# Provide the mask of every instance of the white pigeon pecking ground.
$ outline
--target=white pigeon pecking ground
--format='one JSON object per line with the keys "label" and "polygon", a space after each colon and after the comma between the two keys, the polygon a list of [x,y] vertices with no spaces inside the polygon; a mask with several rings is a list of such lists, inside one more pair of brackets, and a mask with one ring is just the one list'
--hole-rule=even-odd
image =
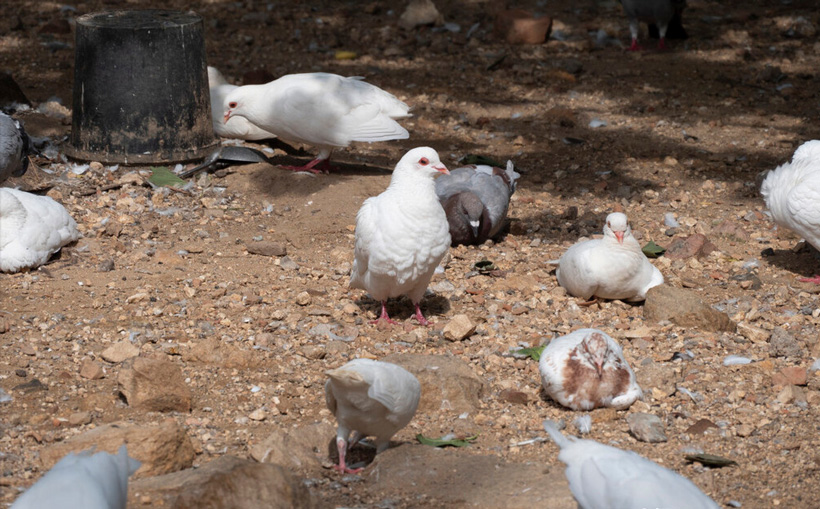
{"label": "white pigeon pecking ground", "polygon": [[127,491],[128,479],[140,466],[140,462],[128,456],[126,445],[122,445],[116,455],[103,452],[84,451],[78,454],[70,453],[64,457],[13,503],[10,509],[125,509],[127,502]]}
{"label": "white pigeon pecking ground", "polygon": [[[802,144],[794,153],[791,162],[787,162],[768,172],[761,186],[761,193],[774,221],[779,225],[797,233],[816,249],[820,250],[820,140],[812,140]],[[801,281],[820,284],[820,274],[810,278],[800,278]]]}
{"label": "white pigeon pecking ground", "polygon": [[20,122],[1,112],[0,113],[0,184],[12,176],[17,177],[22,176],[27,170],[29,163],[28,155],[32,152],[32,146],[31,141]]}
{"label": "white pigeon pecking ground", "polygon": [[415,414],[419,402],[421,387],[417,378],[405,369],[392,363],[361,358],[352,360],[339,368],[325,372],[329,378],[325,385],[325,396],[328,409],[335,415],[338,423],[336,440],[339,457],[339,463],[334,468],[343,473],[356,473],[362,469],[348,469],[345,459],[350,433],[354,433],[353,439],[349,442],[351,448],[361,437],[374,436],[378,454],[388,448],[392,436],[409,423]]}
{"label": "white pigeon pecking ground", "polygon": [[242,116],[237,115],[226,121],[224,113],[224,99],[239,86],[228,83],[220,71],[208,65],[208,74],[212,120],[215,134],[221,137],[253,141],[275,138],[275,135],[256,126]]}
{"label": "white pigeon pecking ground", "polygon": [[624,12],[628,19],[631,36],[631,44],[628,50],[635,51],[643,49],[638,43],[639,27],[640,22],[654,23],[658,26],[659,38],[658,49],[666,49],[665,39],[668,27],[677,9],[683,10],[681,4],[685,4],[685,0],[620,0],[622,4]]}
{"label": "white pigeon pecking ground", "polygon": [[513,161],[508,161],[505,169],[487,165],[469,165],[452,170],[449,175],[439,177],[436,181],[436,192],[446,213],[450,227],[451,241],[453,245],[464,244],[479,244],[498,235],[504,225],[511,196],[515,192],[516,181],[520,176],[514,169]]}
{"label": "white pigeon pecking ground", "polygon": [[718,504],[705,494],[690,480],[631,451],[626,451],[591,440],[564,436],[553,422],[546,420],[542,424],[560,450],[558,458],[567,465],[565,472],[572,493],[581,509],[685,508],[690,509],[719,509]]}
{"label": "white pigeon pecking ground", "polygon": [[559,259],[556,274],[558,282],[569,294],[587,300],[593,297],[607,299],[619,299],[636,302],[645,300],[647,290],[664,282],[663,275],[647,258],[642,251],[640,245],[632,234],[626,215],[617,211],[607,216],[601,239],[592,239],[577,243],[569,248]]}
{"label": "white pigeon pecking ground", "polygon": [[253,124],[285,140],[302,143],[318,147],[320,151],[317,157],[304,166],[282,167],[296,171],[309,171],[330,170],[329,159],[334,148],[347,147],[352,141],[367,142],[407,139],[410,135],[395,119],[410,117],[408,106],[393,95],[364,81],[362,77],[345,77],[328,73],[305,73],[285,76],[263,85],[245,85],[230,92],[224,100],[223,109],[226,124],[234,115],[244,117]]}
{"label": "white pigeon pecking ground", "polygon": [[374,323],[382,320],[395,324],[386,311],[387,298],[408,295],[415,307],[415,316],[421,325],[429,324],[420,310],[420,302],[436,268],[446,254],[450,244],[449,226],[446,215],[435,193],[434,176],[449,173],[434,149],[420,146],[407,152],[395,167],[388,188],[379,195],[365,200],[357,215],[355,234],[355,254],[351,274],[350,287],[364,289],[381,304],[381,315]]}
{"label": "white pigeon pecking ground", "polygon": [[34,268],[43,264],[55,253],[67,244],[76,240],[80,237],[76,222],[62,205],[51,198],[8,188],[0,188],[0,272],[15,272],[27,268]]}
{"label": "white pigeon pecking ground", "polygon": [[638,384],[634,373],[628,364],[618,343],[603,331],[587,328],[577,330],[569,334],[553,339],[541,353],[539,368],[544,389],[551,398],[566,407],[576,410],[589,410],[602,407],[609,407],[617,409],[626,409],[642,396],[642,391]]}

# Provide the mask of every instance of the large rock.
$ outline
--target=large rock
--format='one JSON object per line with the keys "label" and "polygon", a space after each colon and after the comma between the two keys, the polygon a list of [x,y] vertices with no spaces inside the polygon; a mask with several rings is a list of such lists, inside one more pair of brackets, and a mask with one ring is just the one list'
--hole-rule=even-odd
{"label": "large rock", "polygon": [[684,289],[672,287],[664,284],[652,288],[648,291],[644,307],[644,319],[657,322],[668,320],[682,327],[693,327],[716,332],[735,332],[737,326],[726,314],[716,310],[703,302],[698,295],[691,291]]}
{"label": "large rock", "polygon": [[417,413],[430,413],[442,411],[451,411],[457,413],[476,411],[487,390],[486,383],[474,373],[470,366],[464,362],[454,357],[440,355],[430,355],[406,353],[389,355],[382,360],[400,365],[416,376],[421,384],[421,396]]}
{"label": "large rock", "polygon": [[165,359],[139,357],[125,363],[118,376],[119,390],[124,396],[129,406],[150,411],[163,412],[171,411],[190,412],[192,404],[191,391],[185,382],[182,372],[177,365]]}
{"label": "large rock", "polygon": [[335,438],[336,429],[328,423],[318,422],[286,430],[274,430],[264,441],[250,446],[250,454],[252,458],[261,463],[273,463],[291,468],[301,469],[313,466],[319,467],[328,457],[328,444]]}
{"label": "large rock", "polygon": [[667,248],[663,257],[674,260],[680,260],[694,257],[701,258],[716,250],[716,246],[704,235],[699,233],[686,237],[675,238]]}
{"label": "large rock", "polygon": [[150,507],[165,507],[179,509],[248,509],[271,508],[312,508],[318,506],[305,485],[284,467],[278,465],[257,463],[253,461],[225,455],[201,467],[147,479],[141,479],[131,483],[129,491],[134,499],[129,506],[138,507],[145,506],[145,501],[150,499]]}
{"label": "large rock", "polygon": [[41,461],[45,469],[49,469],[60,459],[70,452],[80,452],[94,447],[98,451],[103,451],[115,454],[123,443],[127,445],[129,455],[143,463],[135,474],[136,478],[154,476],[178,471],[192,466],[195,453],[189,437],[183,428],[172,419],[168,419],[157,425],[138,425],[126,423],[114,423],[101,426],[79,435],[74,436],[62,442],[58,442],[44,449],[40,454]]}
{"label": "large rock", "polygon": [[797,358],[802,357],[803,350],[797,339],[789,332],[781,327],[776,327],[769,338],[769,352],[772,357],[792,357]]}
{"label": "large rock", "polygon": [[644,442],[653,443],[666,442],[667,438],[664,426],[660,418],[653,414],[638,412],[627,415],[627,421],[630,429],[630,433],[638,440]]}
{"label": "large rock", "polygon": [[215,338],[209,337],[198,342],[184,355],[184,359],[189,362],[198,362],[228,368],[246,369],[258,366],[258,357],[253,354],[253,352],[245,350],[237,346],[222,342]]}
{"label": "large rock", "polygon": [[[475,455],[468,450],[451,448],[441,449],[420,445],[407,445],[391,449],[377,455],[374,461],[363,474],[366,479],[366,486],[374,497],[406,496],[409,491],[417,491],[420,486],[427,498],[424,502],[424,507],[519,508],[546,507],[553,509],[576,509],[577,505],[569,489],[562,464],[556,468],[545,468],[544,462],[524,463],[508,463],[494,455]],[[550,454],[557,454],[553,445]]]}
{"label": "large rock", "polygon": [[547,16],[536,16],[526,10],[517,8],[499,12],[496,16],[494,26],[494,30],[497,36],[504,39],[508,44],[540,44],[545,43],[550,34],[552,26],[552,19]]}

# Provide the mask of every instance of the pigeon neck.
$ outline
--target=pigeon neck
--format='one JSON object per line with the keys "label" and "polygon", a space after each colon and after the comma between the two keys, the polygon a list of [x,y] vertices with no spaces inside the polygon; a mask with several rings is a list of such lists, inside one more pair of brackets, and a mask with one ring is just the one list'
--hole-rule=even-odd
{"label": "pigeon neck", "polygon": [[435,184],[433,178],[420,177],[419,175],[399,171],[394,173],[389,184],[388,189],[399,190],[404,193],[410,193],[422,196],[429,194],[435,197]]}

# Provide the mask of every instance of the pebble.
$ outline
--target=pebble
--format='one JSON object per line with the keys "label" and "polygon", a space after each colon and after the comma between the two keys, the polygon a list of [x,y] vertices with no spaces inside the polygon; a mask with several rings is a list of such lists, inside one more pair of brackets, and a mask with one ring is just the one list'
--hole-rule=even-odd
{"label": "pebble", "polygon": [[627,416],[627,420],[631,433],[637,440],[650,443],[658,443],[667,441],[667,437],[665,433],[664,426],[660,418],[653,414],[645,413],[632,413]]}
{"label": "pebble", "polygon": [[301,306],[306,306],[310,304],[312,299],[311,300],[311,296],[308,292],[304,291],[298,294],[295,298],[295,303]]}
{"label": "pebble", "polygon": [[247,244],[246,248],[249,253],[254,254],[271,257],[280,257],[287,254],[287,250],[285,245],[276,242],[268,241],[255,241]]}
{"label": "pebble", "polygon": [[800,345],[793,335],[781,327],[776,327],[772,332],[769,341],[769,352],[772,357],[800,357],[802,353]]}
{"label": "pebble", "polygon": [[103,366],[99,363],[90,359],[86,359],[81,365],[79,373],[81,377],[86,379],[93,380],[99,379],[103,378],[105,374],[104,371]]}
{"label": "pebble", "polygon": [[132,344],[130,341],[125,340],[117,343],[107,348],[101,353],[101,357],[105,360],[114,364],[122,362],[129,358],[136,357],[140,352],[139,348]]}
{"label": "pebble", "polygon": [[299,269],[299,265],[297,263],[287,256],[283,256],[283,257],[279,259],[279,264],[281,268],[287,271],[295,271]]}
{"label": "pebble", "polygon": [[267,416],[263,408],[260,408],[255,410],[248,415],[248,418],[255,421],[261,421],[266,420]]}
{"label": "pebble", "polygon": [[464,340],[475,332],[476,326],[466,314],[460,314],[453,317],[445,326],[443,330],[444,337],[449,340],[454,342]]}

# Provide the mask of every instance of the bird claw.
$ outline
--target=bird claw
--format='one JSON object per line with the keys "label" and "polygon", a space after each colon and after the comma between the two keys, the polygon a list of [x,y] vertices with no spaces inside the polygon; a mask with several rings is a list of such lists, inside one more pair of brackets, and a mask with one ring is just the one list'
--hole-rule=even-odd
{"label": "bird claw", "polygon": [[298,172],[309,172],[315,174],[325,173],[326,174],[332,171],[338,171],[338,169],[330,164],[328,159],[315,159],[302,166],[284,165],[280,165],[280,168],[287,170]]}
{"label": "bird claw", "polygon": [[357,474],[365,469],[363,467],[352,469],[344,465],[333,465],[333,469],[340,473],[345,474]]}
{"label": "bird claw", "polygon": [[400,323],[396,321],[387,317],[379,317],[378,319],[367,322],[372,325],[378,325],[381,323],[386,323],[390,325],[397,325]]}
{"label": "bird claw", "polygon": [[643,47],[636,42],[638,41],[633,39],[628,51],[642,51]]}
{"label": "bird claw", "polygon": [[599,302],[598,298],[597,297],[593,297],[593,298],[587,301],[580,302],[576,305],[583,307],[586,307],[591,306]]}
{"label": "bird claw", "polygon": [[816,275],[816,276],[809,278],[799,278],[798,281],[803,282],[818,284],[820,284],[820,275]]}

